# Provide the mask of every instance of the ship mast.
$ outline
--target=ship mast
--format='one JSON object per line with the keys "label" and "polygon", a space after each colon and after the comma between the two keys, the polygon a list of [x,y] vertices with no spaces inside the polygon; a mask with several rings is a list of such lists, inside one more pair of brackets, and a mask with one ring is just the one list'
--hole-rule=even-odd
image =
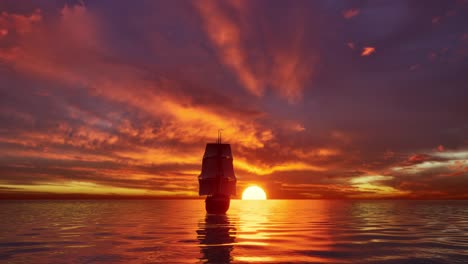
{"label": "ship mast", "polygon": [[221,179],[223,178],[224,174],[222,166],[222,147],[221,143],[222,137],[222,129],[219,129],[218,132],[218,137],[217,142],[218,146],[217,165],[217,169],[218,171],[216,176],[217,180],[217,186],[216,186],[218,195],[220,193],[221,183]]}

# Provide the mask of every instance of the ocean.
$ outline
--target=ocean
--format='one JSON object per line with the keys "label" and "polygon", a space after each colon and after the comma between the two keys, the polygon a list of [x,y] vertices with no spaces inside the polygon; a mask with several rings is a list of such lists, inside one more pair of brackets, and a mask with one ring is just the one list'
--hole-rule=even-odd
{"label": "ocean", "polygon": [[303,200],[231,201],[231,207],[226,215],[206,215],[203,200],[86,200],[56,201],[37,200],[33,201],[0,201],[0,263],[417,263],[468,263],[468,201],[363,201]]}

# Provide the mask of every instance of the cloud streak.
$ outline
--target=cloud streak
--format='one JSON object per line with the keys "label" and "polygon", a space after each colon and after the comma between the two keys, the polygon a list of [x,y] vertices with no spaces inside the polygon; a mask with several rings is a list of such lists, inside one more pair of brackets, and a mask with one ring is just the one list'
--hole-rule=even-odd
{"label": "cloud streak", "polygon": [[224,6],[217,1],[195,1],[195,6],[203,20],[206,33],[216,50],[221,62],[233,71],[242,85],[250,92],[257,96],[263,96],[269,86],[281,96],[292,102],[299,100],[306,85],[313,72],[313,68],[319,56],[307,54],[304,46],[305,22],[300,19],[304,15],[294,10],[290,14],[299,18],[292,22],[297,28],[292,34],[285,33],[286,41],[277,46],[272,42],[272,48],[264,49],[265,53],[249,51],[249,46],[258,39],[265,38],[267,42],[274,41],[271,29],[265,29],[265,34],[259,37],[258,32],[252,32],[251,19],[258,19],[258,14],[252,13],[250,3],[246,1],[228,1]]}

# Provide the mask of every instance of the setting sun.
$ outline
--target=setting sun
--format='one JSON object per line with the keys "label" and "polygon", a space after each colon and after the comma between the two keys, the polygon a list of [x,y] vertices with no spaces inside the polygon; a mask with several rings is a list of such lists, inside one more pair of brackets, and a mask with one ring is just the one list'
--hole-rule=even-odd
{"label": "setting sun", "polygon": [[267,199],[265,191],[261,188],[257,186],[251,186],[247,188],[246,188],[243,193],[242,196],[242,200],[265,200]]}

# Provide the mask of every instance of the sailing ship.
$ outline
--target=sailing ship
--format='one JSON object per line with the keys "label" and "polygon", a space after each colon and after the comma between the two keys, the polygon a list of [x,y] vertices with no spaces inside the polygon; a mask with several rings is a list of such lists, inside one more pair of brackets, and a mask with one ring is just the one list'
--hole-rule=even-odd
{"label": "sailing ship", "polygon": [[219,130],[218,135],[218,139],[216,143],[207,143],[203,157],[201,174],[198,176],[199,184],[199,196],[207,195],[205,202],[206,211],[211,214],[224,214],[229,209],[230,203],[230,196],[236,194],[236,178],[233,167],[233,159],[230,144],[225,144],[221,142],[221,133]]}

